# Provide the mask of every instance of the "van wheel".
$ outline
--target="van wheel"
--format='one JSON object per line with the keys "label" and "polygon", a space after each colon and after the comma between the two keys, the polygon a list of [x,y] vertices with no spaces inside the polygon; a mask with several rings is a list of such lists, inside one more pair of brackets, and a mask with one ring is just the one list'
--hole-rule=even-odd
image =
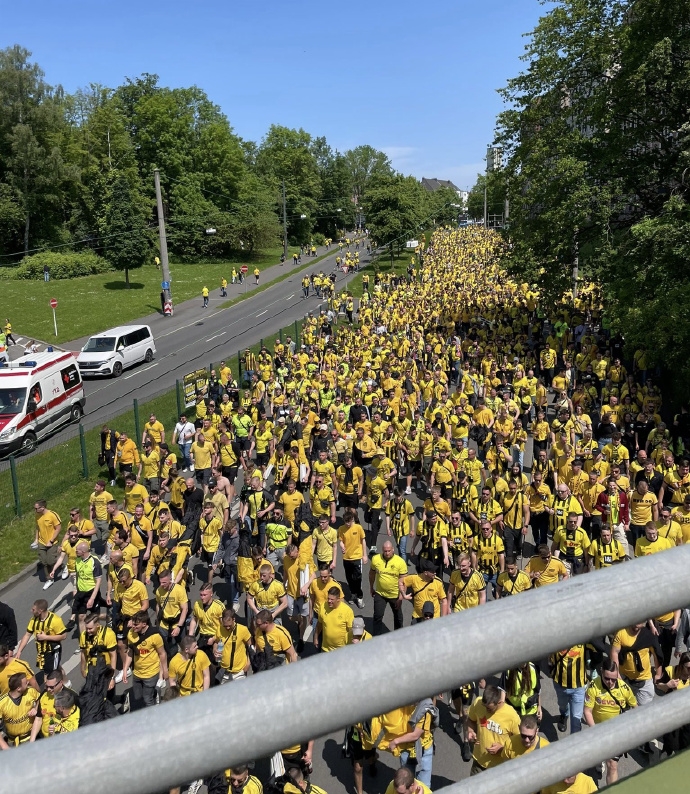
{"label": "van wheel", "polygon": [[22,441],[21,450],[20,450],[22,454],[28,454],[34,451],[37,445],[37,437],[33,432],[29,431],[25,435]]}
{"label": "van wheel", "polygon": [[70,423],[78,423],[80,420],[83,413],[80,404],[75,404],[72,408],[70,414]]}
{"label": "van wheel", "polygon": [[145,359],[144,359],[146,363],[149,363],[153,360],[154,356],[152,349],[148,349],[145,355]]}
{"label": "van wheel", "polygon": [[113,364],[112,372],[112,376],[115,377],[120,377],[122,373],[123,370],[122,363],[118,361]]}

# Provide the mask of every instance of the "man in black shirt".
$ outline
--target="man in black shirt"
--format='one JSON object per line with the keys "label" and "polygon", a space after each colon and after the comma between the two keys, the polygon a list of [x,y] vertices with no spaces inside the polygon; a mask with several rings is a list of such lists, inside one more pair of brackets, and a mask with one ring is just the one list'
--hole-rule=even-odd
{"label": "man in black shirt", "polygon": [[18,640],[17,625],[14,610],[7,604],[0,601],[0,645],[4,645],[12,649],[16,647]]}

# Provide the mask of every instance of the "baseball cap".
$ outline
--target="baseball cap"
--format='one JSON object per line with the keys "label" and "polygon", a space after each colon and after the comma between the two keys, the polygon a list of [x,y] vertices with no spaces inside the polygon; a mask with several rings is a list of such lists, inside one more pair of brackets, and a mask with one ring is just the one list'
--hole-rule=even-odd
{"label": "baseball cap", "polygon": [[280,424],[285,424],[285,417],[282,417],[282,416],[277,419],[277,423]]}
{"label": "baseball cap", "polygon": [[423,615],[434,615],[434,611],[435,612],[433,603],[430,601],[425,601],[423,605],[422,612]]}
{"label": "baseball cap", "polygon": [[217,481],[215,478],[211,478],[208,483],[209,487],[216,487],[217,485]]}
{"label": "baseball cap", "polygon": [[319,425],[319,430],[328,430],[328,428],[327,424],[323,424]]}
{"label": "baseball cap", "polygon": [[364,619],[360,617],[355,617],[353,621],[352,628],[352,634],[355,636],[360,636],[364,634],[365,628]]}

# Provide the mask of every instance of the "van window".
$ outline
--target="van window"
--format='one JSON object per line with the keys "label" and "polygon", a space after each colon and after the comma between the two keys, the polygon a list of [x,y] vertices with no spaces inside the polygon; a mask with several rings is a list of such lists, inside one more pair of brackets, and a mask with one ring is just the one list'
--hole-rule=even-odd
{"label": "van window", "polygon": [[0,388],[0,415],[16,415],[22,412],[26,397],[26,389],[20,388]]}
{"label": "van window", "polygon": [[65,368],[61,370],[61,378],[64,389],[67,390],[77,385],[81,382],[81,379],[78,367],[74,364],[70,364]]}
{"label": "van window", "polygon": [[91,352],[95,353],[108,352],[115,350],[116,337],[91,337],[81,351],[86,352]]}
{"label": "van window", "polygon": [[126,340],[125,344],[128,346],[140,343],[150,337],[150,333],[147,327],[143,327],[135,330],[126,335],[125,340]]}
{"label": "van window", "polygon": [[29,400],[33,400],[37,406],[41,404],[42,398],[42,391],[39,383],[35,383],[31,388],[29,394]]}

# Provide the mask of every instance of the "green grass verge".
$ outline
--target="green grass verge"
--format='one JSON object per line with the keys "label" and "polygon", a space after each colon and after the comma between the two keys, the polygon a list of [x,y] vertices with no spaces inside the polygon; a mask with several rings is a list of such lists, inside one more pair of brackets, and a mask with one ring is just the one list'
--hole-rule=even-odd
{"label": "green grass verge", "polygon": [[[68,280],[38,281],[2,280],[3,318],[9,316],[15,334],[60,343],[101,331],[107,328],[133,320],[160,310],[161,271],[153,266],[146,266],[130,272],[130,289],[125,288],[124,273],[114,272]],[[200,295],[204,285],[215,294],[224,275],[230,282],[231,268],[244,264],[264,270],[279,263],[282,246],[251,256],[246,254],[241,260],[209,263],[187,263],[171,262],[173,299],[177,304]],[[53,316],[49,304],[51,298],[57,298],[58,337],[54,335]],[[228,292],[239,300],[244,297],[243,286],[229,284]],[[299,248],[289,248],[289,256]],[[295,269],[286,270],[286,276]]]}

